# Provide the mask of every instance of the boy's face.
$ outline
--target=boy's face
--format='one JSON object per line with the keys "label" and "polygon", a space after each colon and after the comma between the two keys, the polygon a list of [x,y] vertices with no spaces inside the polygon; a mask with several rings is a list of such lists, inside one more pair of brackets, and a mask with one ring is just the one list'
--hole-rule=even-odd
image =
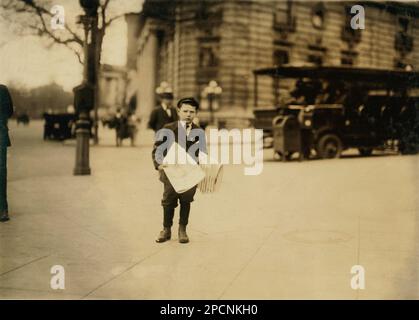
{"label": "boy's face", "polygon": [[180,108],[178,108],[178,110],[179,120],[184,121],[186,121],[186,123],[190,124],[195,116],[196,116],[197,112],[195,107],[191,105],[187,104],[182,104]]}

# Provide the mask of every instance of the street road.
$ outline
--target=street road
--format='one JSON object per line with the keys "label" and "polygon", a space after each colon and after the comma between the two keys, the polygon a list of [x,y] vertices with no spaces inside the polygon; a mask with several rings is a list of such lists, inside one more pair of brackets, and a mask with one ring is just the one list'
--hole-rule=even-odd
{"label": "street road", "polygon": [[[75,159],[75,141],[60,142],[42,141],[42,123],[34,121],[28,127],[16,126],[13,120],[10,126],[13,147],[9,149],[9,203],[11,220],[0,225],[0,298],[59,299],[372,299],[419,299],[419,211],[418,156],[408,156],[377,154],[367,158],[358,157],[353,152],[341,159],[283,163],[272,161],[272,150],[266,150],[263,173],[257,176],[245,176],[241,165],[226,165],[221,190],[214,194],[197,194],[193,203],[188,231],[191,241],[188,245],[177,243],[177,227],[171,241],[158,245],[154,240],[161,228],[162,215],[160,203],[162,188],[151,162],[152,133],[140,131],[138,147],[130,147],[127,140],[121,148],[114,147],[114,132],[101,130],[101,144],[91,148],[91,176],[72,176]],[[65,289],[52,289],[50,285],[53,265],[63,266],[65,271]],[[364,267],[365,289],[352,289],[350,280],[361,273],[351,274],[351,268],[357,265]]]}

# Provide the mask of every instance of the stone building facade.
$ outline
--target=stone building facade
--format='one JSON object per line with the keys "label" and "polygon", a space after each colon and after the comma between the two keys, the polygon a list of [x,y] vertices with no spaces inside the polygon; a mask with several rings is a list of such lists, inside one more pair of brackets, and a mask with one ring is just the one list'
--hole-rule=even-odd
{"label": "stone building facade", "polygon": [[110,112],[115,112],[116,109],[124,107],[125,103],[126,95],[126,88],[127,76],[125,67],[115,66],[106,64],[102,64],[99,75],[99,86],[100,90],[99,94],[100,96],[99,103],[100,101],[99,111],[101,115]]}
{"label": "stone building facade", "polygon": [[[398,2],[366,1],[362,2],[330,1],[312,1],[226,0],[145,0],[141,14],[128,18],[129,42],[129,60],[132,68],[136,60],[138,113],[146,119],[156,103],[155,89],[161,81],[168,81],[174,89],[175,98],[191,95],[201,99],[201,93],[210,80],[216,80],[223,90],[215,116],[229,127],[245,125],[253,113],[253,70],[260,68],[286,64],[293,65],[313,65],[371,67],[384,69],[419,68],[419,50],[415,50],[419,41],[419,5],[412,2]],[[278,103],[271,80],[267,79],[259,88],[259,99],[264,100],[258,105],[273,105]],[[357,4],[365,8],[365,30],[354,30],[349,26],[352,15],[349,9]],[[200,117],[207,118],[208,112],[202,111]],[[136,50],[132,49],[134,40]]]}

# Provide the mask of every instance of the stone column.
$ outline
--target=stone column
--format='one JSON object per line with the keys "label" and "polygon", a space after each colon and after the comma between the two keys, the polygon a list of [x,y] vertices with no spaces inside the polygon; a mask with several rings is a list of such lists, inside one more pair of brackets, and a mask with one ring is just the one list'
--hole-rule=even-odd
{"label": "stone column", "polygon": [[157,30],[147,21],[147,22],[142,31],[139,38],[139,46],[137,63],[138,77],[137,109],[137,114],[142,120],[140,126],[141,129],[146,129],[150,114],[156,104],[156,97],[155,90],[157,86],[157,75],[158,49],[159,51],[158,44]]}

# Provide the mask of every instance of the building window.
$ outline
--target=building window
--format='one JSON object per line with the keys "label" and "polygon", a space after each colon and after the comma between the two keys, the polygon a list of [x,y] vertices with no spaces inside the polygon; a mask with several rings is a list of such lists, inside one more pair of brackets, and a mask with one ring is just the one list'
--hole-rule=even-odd
{"label": "building window", "polygon": [[217,77],[220,62],[219,59],[219,37],[204,37],[200,38],[198,44],[199,48],[198,55],[199,53],[198,59],[197,80],[198,84],[207,83]]}
{"label": "building window", "polygon": [[351,10],[351,6],[345,6],[344,10],[345,10],[344,14],[345,14],[344,24],[342,27],[341,35],[341,39],[349,44],[350,47],[360,42],[362,33],[361,29],[356,29],[356,30],[351,27],[351,21],[352,17]]}
{"label": "building window", "polygon": [[413,38],[411,34],[411,22],[408,18],[404,17],[400,17],[398,21],[398,32],[396,33],[395,42],[395,49],[400,52],[401,56],[403,57],[408,53],[412,51],[413,51]]}
{"label": "building window", "polygon": [[354,51],[348,50],[345,50],[341,51],[341,65],[345,65],[350,66],[354,65],[358,56],[358,53]]}
{"label": "building window", "polygon": [[203,46],[200,48],[199,65],[202,68],[214,67],[218,66],[218,59],[216,55],[216,53],[213,47],[209,46]]}
{"label": "building window", "polygon": [[341,65],[346,66],[352,66],[354,63],[353,59],[350,57],[343,56],[341,59]]}
{"label": "building window", "polygon": [[223,15],[222,7],[221,7],[214,1],[204,1],[206,0],[200,2],[199,6],[195,14],[195,20],[198,28],[202,29],[208,26],[218,26],[222,23]]}
{"label": "building window", "polygon": [[274,14],[274,27],[277,31],[284,32],[294,32],[296,29],[296,19],[293,12],[293,5],[292,0],[288,0],[285,2],[280,0],[276,5],[276,10]]}
{"label": "building window", "polygon": [[311,18],[312,25],[317,29],[324,29],[325,25],[325,8],[323,4],[324,3],[318,3],[313,7],[312,11]]}
{"label": "building window", "polygon": [[273,56],[273,61],[275,66],[279,66],[290,63],[289,62],[289,55],[288,51],[282,50],[275,50]]}
{"label": "building window", "polygon": [[404,17],[400,17],[399,20],[399,32],[408,33],[409,31],[410,23],[409,19]]}
{"label": "building window", "polygon": [[308,57],[308,62],[309,62],[317,66],[321,66],[323,63],[323,57],[321,55],[313,54],[309,54]]}

